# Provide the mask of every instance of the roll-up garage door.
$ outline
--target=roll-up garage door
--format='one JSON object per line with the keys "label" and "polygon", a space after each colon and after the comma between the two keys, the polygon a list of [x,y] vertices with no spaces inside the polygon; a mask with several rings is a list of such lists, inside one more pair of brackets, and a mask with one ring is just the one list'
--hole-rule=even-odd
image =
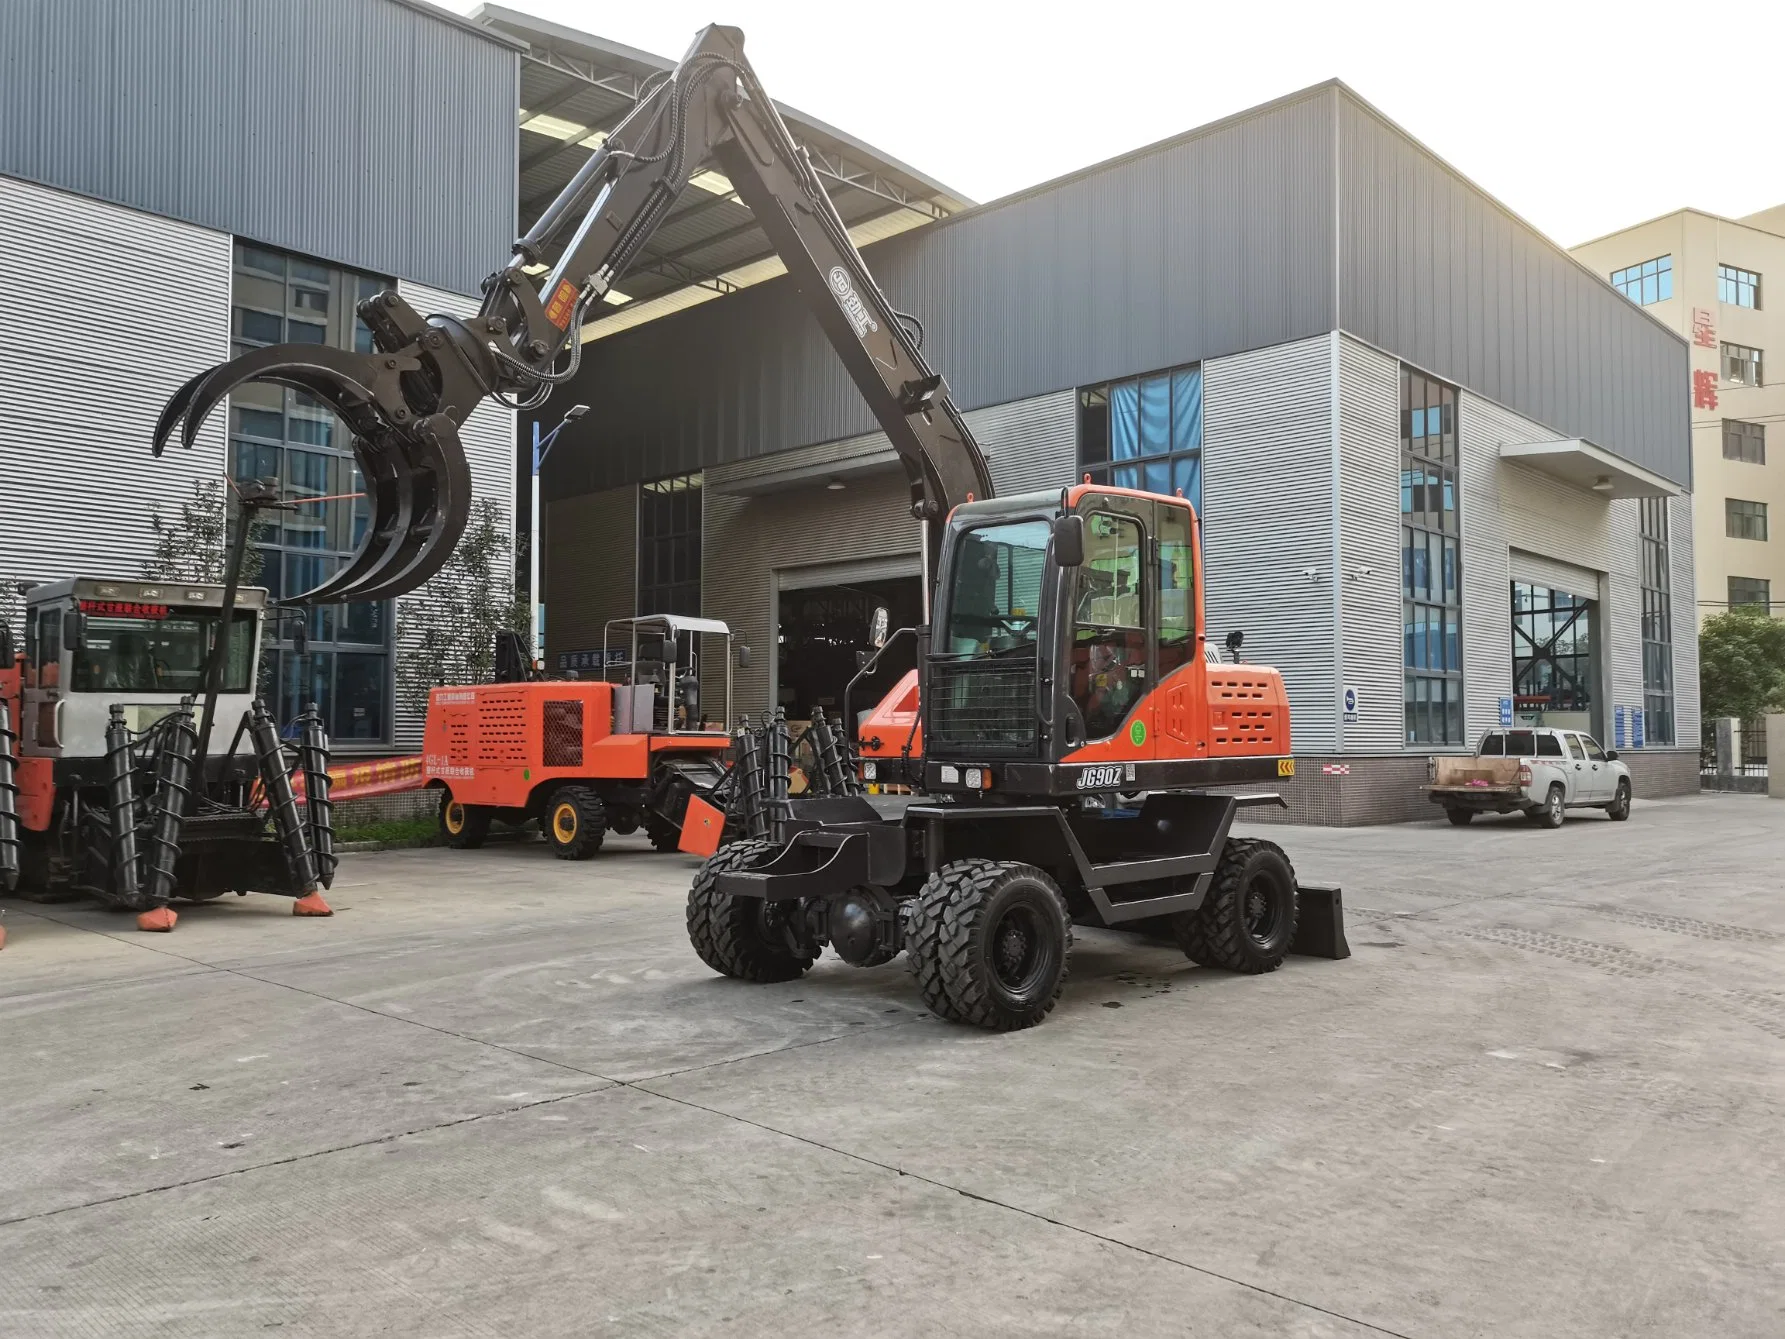
{"label": "roll-up garage door", "polygon": [[1599,575],[1592,571],[1559,560],[1514,549],[1510,551],[1509,569],[1512,581],[1562,591],[1580,598],[1595,600],[1600,598]]}
{"label": "roll-up garage door", "polygon": [[867,559],[776,569],[777,590],[786,591],[835,586],[847,586],[855,583],[921,576],[921,562],[919,554],[914,553]]}

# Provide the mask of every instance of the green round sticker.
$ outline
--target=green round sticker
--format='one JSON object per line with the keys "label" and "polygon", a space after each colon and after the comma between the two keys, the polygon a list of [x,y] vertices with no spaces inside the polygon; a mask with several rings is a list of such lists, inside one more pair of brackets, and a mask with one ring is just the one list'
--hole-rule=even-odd
{"label": "green round sticker", "polygon": [[1147,733],[1146,726],[1142,720],[1137,719],[1132,722],[1129,731],[1129,736],[1132,744],[1138,747],[1144,744]]}

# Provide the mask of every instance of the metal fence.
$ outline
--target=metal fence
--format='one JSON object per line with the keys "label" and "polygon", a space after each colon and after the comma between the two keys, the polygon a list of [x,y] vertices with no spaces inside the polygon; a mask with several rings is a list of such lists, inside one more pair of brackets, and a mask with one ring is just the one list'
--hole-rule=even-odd
{"label": "metal fence", "polygon": [[1701,738],[1700,761],[1701,789],[1763,792],[1767,789],[1769,772],[1768,767],[1765,717],[1759,717],[1739,724],[1738,728],[1731,730],[1729,721],[1713,719],[1704,722]]}

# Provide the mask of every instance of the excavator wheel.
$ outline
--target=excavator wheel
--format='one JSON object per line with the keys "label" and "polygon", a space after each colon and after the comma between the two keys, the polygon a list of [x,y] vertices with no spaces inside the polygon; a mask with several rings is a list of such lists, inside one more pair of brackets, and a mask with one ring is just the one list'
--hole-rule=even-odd
{"label": "excavator wheel", "polygon": [[546,807],[542,828],[555,856],[568,860],[583,860],[591,858],[600,850],[606,830],[606,818],[603,802],[595,791],[585,786],[567,784],[554,792]]}
{"label": "excavator wheel", "polygon": [[949,863],[930,876],[912,903],[904,931],[908,960],[926,1007],[940,1017],[998,1031],[1018,1030],[1039,1024],[1055,1006],[1067,977],[1073,937],[1066,902],[1056,882],[1039,868],[1016,862],[969,859]]}
{"label": "excavator wheel", "polygon": [[799,902],[770,902],[761,898],[732,896],[718,891],[717,878],[721,874],[752,869],[770,861],[778,849],[766,841],[743,840],[725,846],[703,863],[692,885],[687,902],[686,921],[690,941],[703,962],[724,976],[760,983],[786,982],[800,978],[815,962],[821,950],[798,931]]}
{"label": "excavator wheel", "polygon": [[1226,844],[1204,904],[1195,910],[1178,913],[1173,919],[1176,939],[1186,956],[1200,965],[1254,975],[1274,971],[1287,955],[1295,937],[1299,909],[1294,870],[1285,853],[1271,841],[1235,838]]}
{"label": "excavator wheel", "polygon": [[452,849],[477,849],[483,845],[491,826],[492,812],[487,806],[466,805],[454,799],[450,791],[442,790],[439,811],[439,826],[443,842]]}

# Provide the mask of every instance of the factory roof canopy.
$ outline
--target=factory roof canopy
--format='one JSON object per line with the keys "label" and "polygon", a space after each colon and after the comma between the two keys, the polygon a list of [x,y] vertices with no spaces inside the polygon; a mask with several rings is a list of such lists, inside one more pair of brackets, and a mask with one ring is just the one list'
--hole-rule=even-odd
{"label": "factory roof canopy", "polygon": [[[519,123],[518,220],[521,231],[529,227],[605,137],[630,112],[650,79],[673,68],[676,62],[493,4],[482,4],[469,15],[471,21],[522,45]],[[697,174],[672,211],[584,334],[595,338],[772,277],[784,271],[765,234],[723,176],[710,169]],[[973,203],[944,185],[822,121],[776,103],[795,138],[809,151],[815,168],[859,245],[950,215]]]}

